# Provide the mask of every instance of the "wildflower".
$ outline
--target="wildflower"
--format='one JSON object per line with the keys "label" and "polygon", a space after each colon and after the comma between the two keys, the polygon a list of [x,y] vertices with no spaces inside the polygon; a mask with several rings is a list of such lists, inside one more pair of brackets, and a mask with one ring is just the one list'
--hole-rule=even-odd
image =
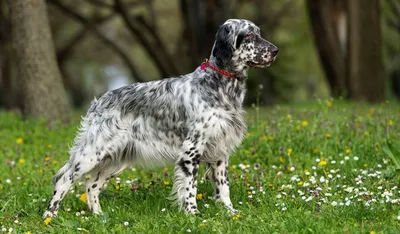
{"label": "wildflower", "polygon": [[325,159],[323,157],[320,162],[317,164],[320,166],[326,166],[327,165],[327,161],[323,160]]}
{"label": "wildflower", "polygon": [[289,148],[287,151],[288,155],[290,156],[293,151],[292,148]]}
{"label": "wildflower", "polygon": [[51,222],[51,218],[49,217],[45,219],[44,222],[46,226]]}
{"label": "wildflower", "polygon": [[16,143],[20,145],[21,144],[23,143],[23,139],[24,138],[20,137],[16,139]]}
{"label": "wildflower", "polygon": [[203,195],[204,194],[200,193],[198,194],[197,195],[197,199],[199,200],[203,199]]}
{"label": "wildflower", "polygon": [[351,150],[350,149],[346,149],[346,151],[345,151],[348,156],[351,152]]}
{"label": "wildflower", "polygon": [[302,129],[301,128],[301,125],[297,125],[296,128],[298,130]]}
{"label": "wildflower", "polygon": [[374,231],[370,231],[369,234],[376,234],[376,232]]}
{"label": "wildflower", "polygon": [[191,229],[187,229],[186,232],[190,233],[191,231]]}
{"label": "wildflower", "polygon": [[32,232],[28,231],[24,234],[32,234],[30,233]]}
{"label": "wildflower", "polygon": [[128,226],[129,224],[129,222],[125,221],[124,224],[124,226]]}
{"label": "wildflower", "polygon": [[331,138],[333,136],[329,133],[327,133],[326,136],[327,138]]}
{"label": "wildflower", "polygon": [[299,186],[303,185],[303,181],[300,181],[296,184]]}
{"label": "wildflower", "polygon": [[241,217],[240,214],[237,214],[233,216],[232,219],[232,220],[236,220],[240,218]]}
{"label": "wildflower", "polygon": [[272,136],[268,136],[268,140],[273,141],[274,139],[274,137]]}
{"label": "wildflower", "polygon": [[394,122],[391,120],[388,122],[389,126],[393,126]]}
{"label": "wildflower", "polygon": [[367,131],[365,131],[364,134],[364,136],[369,136],[369,132]]}
{"label": "wildflower", "polygon": [[327,103],[327,107],[329,108],[333,107],[333,102],[329,101]]}
{"label": "wildflower", "polygon": [[260,138],[262,141],[266,141],[268,139],[266,135],[264,135]]}
{"label": "wildflower", "polygon": [[291,120],[292,118],[292,117],[289,113],[286,117],[287,120]]}
{"label": "wildflower", "polygon": [[320,150],[316,149],[315,150],[314,148],[313,153],[316,154],[320,153]]}
{"label": "wildflower", "polygon": [[87,197],[86,193],[84,193],[80,195],[80,200],[85,203],[87,202]]}
{"label": "wildflower", "polygon": [[306,126],[308,126],[308,121],[303,120],[301,123],[301,125],[305,127]]}
{"label": "wildflower", "polygon": [[200,227],[204,227],[206,225],[204,223],[200,223],[199,225]]}
{"label": "wildflower", "polygon": [[48,161],[50,160],[50,157],[44,157],[46,158],[43,160]]}
{"label": "wildflower", "polygon": [[26,160],[22,158],[17,161],[21,164],[23,164],[27,161]]}
{"label": "wildflower", "polygon": [[164,181],[164,185],[169,185],[171,183],[168,181]]}
{"label": "wildflower", "polygon": [[354,156],[354,160],[357,161],[360,159],[356,156]]}

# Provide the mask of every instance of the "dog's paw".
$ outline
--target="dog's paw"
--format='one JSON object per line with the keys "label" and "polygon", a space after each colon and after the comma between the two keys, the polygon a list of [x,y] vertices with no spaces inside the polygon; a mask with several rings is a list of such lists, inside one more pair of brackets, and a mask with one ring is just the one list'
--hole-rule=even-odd
{"label": "dog's paw", "polygon": [[55,217],[57,215],[57,211],[54,212],[52,211],[47,210],[43,213],[42,218],[48,218]]}
{"label": "dog's paw", "polygon": [[229,214],[231,215],[235,215],[241,213],[241,211],[233,208],[231,207],[226,207]]}

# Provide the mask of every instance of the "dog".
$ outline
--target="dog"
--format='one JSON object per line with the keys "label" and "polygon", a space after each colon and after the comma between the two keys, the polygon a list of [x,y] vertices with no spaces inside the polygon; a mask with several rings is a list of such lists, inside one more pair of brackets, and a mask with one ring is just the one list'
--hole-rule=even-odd
{"label": "dog", "polygon": [[246,90],[246,81],[249,68],[269,66],[277,56],[278,48],[260,36],[260,28],[250,21],[241,19],[229,19],[218,29],[210,58],[203,63],[192,73],[178,77],[143,83],[137,83],[107,92],[101,97],[92,102],[86,116],[82,118],[81,126],[70,150],[70,158],[53,178],[54,194],[43,217],[51,217],[56,215],[61,201],[75,182],[86,175],[90,175],[86,182],[87,206],[95,215],[102,212],[99,200],[99,194],[104,184],[110,179],[132,165],[154,166],[170,162],[175,163],[172,196],[180,208],[191,214],[198,213],[196,202],[198,169],[201,162],[207,164],[206,177],[213,181],[215,188],[215,200],[220,202],[231,212],[236,212],[230,199],[228,172],[228,163],[230,154],[241,142],[246,130],[242,105]]}

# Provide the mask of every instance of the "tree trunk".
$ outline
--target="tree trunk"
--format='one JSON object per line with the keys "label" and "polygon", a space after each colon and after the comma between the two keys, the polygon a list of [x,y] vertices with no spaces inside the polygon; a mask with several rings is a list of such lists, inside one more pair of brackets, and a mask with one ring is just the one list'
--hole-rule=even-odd
{"label": "tree trunk", "polygon": [[385,83],[384,78],[381,48],[380,8],[379,0],[369,0],[367,5],[364,0],[353,0],[348,1],[349,17],[349,45],[348,49],[349,53],[349,69],[348,74],[349,78],[350,90],[351,95],[354,99],[371,102],[378,102],[385,99]]}
{"label": "tree trunk", "polygon": [[12,0],[10,1],[12,34],[12,38],[17,58],[17,62],[23,93],[23,112],[25,116],[42,117],[46,118],[51,123],[60,120],[65,122],[69,119],[68,106],[66,96],[58,66],[56,60],[54,47],[47,17],[45,0]]}
{"label": "tree trunk", "polygon": [[346,86],[346,59],[341,48],[341,44],[337,30],[335,18],[338,14],[334,14],[335,4],[334,0],[307,0],[308,13],[313,32],[315,42],[322,66],[333,96],[345,95],[347,91]]}

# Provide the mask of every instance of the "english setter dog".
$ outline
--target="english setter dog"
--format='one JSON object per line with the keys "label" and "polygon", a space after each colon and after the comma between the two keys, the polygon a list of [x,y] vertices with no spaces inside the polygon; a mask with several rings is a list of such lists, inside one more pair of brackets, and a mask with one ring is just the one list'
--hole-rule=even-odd
{"label": "english setter dog", "polygon": [[152,166],[172,161],[175,165],[173,190],[172,194],[178,204],[188,213],[194,214],[198,212],[196,202],[198,169],[201,162],[207,164],[206,177],[213,181],[215,186],[216,200],[222,203],[230,212],[235,212],[230,197],[228,173],[228,162],[230,154],[241,142],[246,130],[242,104],[245,95],[247,74],[250,67],[267,67],[274,61],[279,49],[261,37],[259,27],[247,20],[229,19],[218,30],[209,60],[207,60],[192,73],[178,77],[143,83],[137,83],[107,92],[101,97],[93,101],[86,115],[82,120],[81,126],[70,151],[70,158],[54,177],[53,182],[55,187],[54,194],[43,217],[51,217],[56,215],[61,201],[75,182],[85,175],[91,175],[86,184],[87,206],[95,214],[101,213],[99,194],[104,184],[110,179],[132,165]]}

